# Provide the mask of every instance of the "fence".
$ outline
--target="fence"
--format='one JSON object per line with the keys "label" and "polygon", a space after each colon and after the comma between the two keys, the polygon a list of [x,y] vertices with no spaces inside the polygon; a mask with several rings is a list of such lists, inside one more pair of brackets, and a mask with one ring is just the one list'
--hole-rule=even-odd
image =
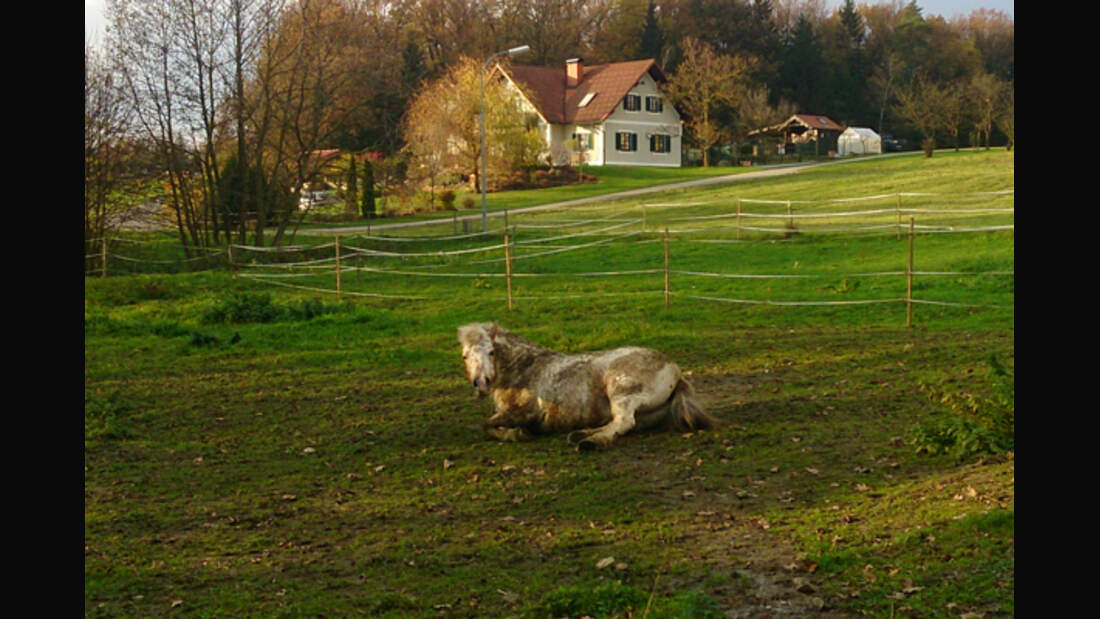
{"label": "fence", "polygon": [[[1004,219],[1014,217],[1014,207],[996,204],[1013,198],[1013,190],[951,195],[952,206],[944,207],[945,196],[929,193],[898,193],[826,200],[740,198],[722,202],[645,203],[626,209],[607,206],[570,210],[571,219],[552,219],[556,212],[521,217],[514,213],[502,229],[486,233],[457,233],[411,236],[359,235],[334,236],[330,242],[271,248],[237,245],[209,250],[175,263],[234,269],[236,276],[260,283],[347,298],[366,298],[411,301],[445,297],[454,288],[413,282],[471,280],[490,290],[490,281],[503,280],[502,302],[512,311],[518,300],[660,295],[667,309],[675,298],[718,303],[787,306],[834,306],[900,303],[906,305],[906,323],[912,325],[914,304],[966,307],[1011,307],[1007,305],[930,300],[914,297],[914,277],[1014,277],[1014,270],[917,271],[913,244],[917,235],[958,234],[1014,230]],[[724,272],[694,268],[670,251],[673,242],[705,248],[738,243],[774,243],[807,235],[845,239],[887,235],[908,239],[908,258],[904,269],[817,274]],[[803,281],[837,277],[905,280],[905,295],[843,300],[750,298],[678,289],[676,281]],[[516,283],[565,278],[570,281],[615,279],[614,290],[559,284],[543,294],[516,296]],[[116,239],[102,244],[100,276],[108,274],[108,264],[143,262],[119,250],[135,242]],[[622,256],[627,268],[575,271],[570,265],[611,262],[610,255]],[[644,247],[661,243],[663,263],[652,264],[654,253]],[[705,249],[694,262],[714,263]],[[172,263],[164,259],[143,261],[153,266]],[[682,214],[689,207],[698,214]],[[563,257],[582,257],[563,262]]]}

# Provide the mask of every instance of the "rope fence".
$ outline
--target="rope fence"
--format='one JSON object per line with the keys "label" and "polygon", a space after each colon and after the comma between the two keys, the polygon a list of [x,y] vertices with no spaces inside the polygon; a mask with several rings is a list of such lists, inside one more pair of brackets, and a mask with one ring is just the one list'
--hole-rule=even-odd
{"label": "rope fence", "polygon": [[[261,284],[342,297],[404,301],[439,300],[447,295],[413,283],[417,280],[474,280],[476,286],[490,288],[487,282],[504,280],[506,304],[511,311],[516,301],[661,296],[667,310],[675,299],[730,304],[805,307],[905,304],[907,325],[912,325],[914,305],[971,308],[1009,308],[1013,305],[966,303],[916,298],[913,293],[913,278],[972,277],[1014,277],[1014,270],[995,269],[982,271],[916,270],[913,245],[916,235],[1013,231],[1014,225],[971,218],[1014,217],[1014,207],[971,206],[956,208],[902,207],[902,197],[925,200],[941,196],[927,193],[896,193],[824,200],[737,199],[733,212],[661,218],[660,230],[649,223],[655,213],[676,214],[672,209],[705,206],[713,202],[649,203],[586,219],[547,220],[543,212],[535,222],[505,224],[502,235],[498,232],[408,236],[360,234],[333,237],[331,242],[278,247],[256,247],[234,243],[222,248],[191,248],[195,255],[175,260],[127,255],[127,249],[143,243],[133,239],[101,239],[100,253],[86,253],[86,263],[100,262],[89,274],[107,276],[109,266],[141,264],[155,268],[169,264],[179,268],[204,262],[211,268],[233,269],[234,276]],[[852,237],[894,233],[897,239],[909,238],[909,256],[906,270],[834,272],[808,274],[715,272],[672,265],[671,243],[708,245],[742,243],[778,243],[805,233]],[[904,296],[840,300],[783,300],[701,292],[673,288],[673,281],[689,280],[778,282],[789,281],[833,280],[905,278],[906,290]],[[545,262],[550,257],[564,258],[571,252],[598,252],[597,263],[628,244],[634,255],[647,244],[662,244],[662,267],[585,270],[577,271]],[[515,281],[545,281],[555,279],[571,281],[613,278],[622,285],[606,285],[594,291],[574,291],[568,283],[549,293],[515,295]],[[865,219],[852,225],[800,228],[797,224],[843,221],[858,217]],[[993,199],[1014,194],[1010,190],[964,194],[981,199]],[[852,209],[852,204],[891,200],[890,208]],[[741,220],[784,221],[783,227],[745,226]],[[947,218],[948,222],[916,224],[916,216]],[[646,287],[645,278],[660,278],[664,286]],[[421,288],[411,294],[392,290],[391,286]],[[892,222],[874,223],[875,218],[890,217]],[[742,238],[745,232],[763,236],[752,239]],[[631,259],[652,262],[656,255]],[[524,271],[516,272],[515,264],[529,265]],[[349,277],[355,278],[354,289],[348,289]],[[362,290],[363,279],[374,289]],[[418,250],[414,243],[433,244]],[[745,211],[744,205],[755,205],[753,211]],[[825,210],[839,204],[844,210]],[[768,206],[780,212],[765,212]]]}

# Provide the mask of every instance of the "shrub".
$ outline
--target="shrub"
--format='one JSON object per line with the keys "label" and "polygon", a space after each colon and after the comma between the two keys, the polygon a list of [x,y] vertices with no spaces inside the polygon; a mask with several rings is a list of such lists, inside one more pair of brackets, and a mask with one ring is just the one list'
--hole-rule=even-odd
{"label": "shrub", "polygon": [[280,312],[272,302],[270,294],[264,293],[238,292],[230,292],[217,304],[203,313],[203,322],[211,324],[226,323],[232,324],[249,323],[262,323],[275,321],[279,318]]}
{"label": "shrub", "polygon": [[454,205],[456,197],[454,191],[450,190],[446,190],[440,194],[440,201],[444,209],[449,210],[454,210]]}
{"label": "shrub", "polygon": [[922,141],[921,145],[926,157],[932,157],[936,145],[934,137],[928,137]]}
{"label": "shrub", "polygon": [[472,197],[468,196],[462,200],[462,208],[467,210],[474,209],[476,205],[475,201]]}
{"label": "shrub", "polygon": [[935,423],[918,425],[914,429],[911,441],[918,453],[949,454],[959,459],[985,453],[992,454],[1014,451],[1014,372],[1003,365],[993,354],[987,360],[993,384],[993,393],[989,396],[980,396],[970,392],[950,391],[941,386],[920,385],[932,403],[946,406],[947,417]]}
{"label": "shrub", "polygon": [[[202,314],[202,322],[209,324],[266,323],[284,320],[297,321],[306,321],[322,315],[345,310],[349,307],[348,303],[328,305],[317,299],[306,299],[296,302],[290,302],[282,306],[274,304],[269,293],[230,292],[221,300]],[[212,343],[204,342],[200,339],[191,341],[197,345]]]}

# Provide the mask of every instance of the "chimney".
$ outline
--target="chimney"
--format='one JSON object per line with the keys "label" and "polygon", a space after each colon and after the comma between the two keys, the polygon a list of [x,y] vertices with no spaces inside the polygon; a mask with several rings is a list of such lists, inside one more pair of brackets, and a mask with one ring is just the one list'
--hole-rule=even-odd
{"label": "chimney", "polygon": [[574,58],[566,61],[566,88],[576,88],[583,79],[584,71],[583,59],[579,58]]}

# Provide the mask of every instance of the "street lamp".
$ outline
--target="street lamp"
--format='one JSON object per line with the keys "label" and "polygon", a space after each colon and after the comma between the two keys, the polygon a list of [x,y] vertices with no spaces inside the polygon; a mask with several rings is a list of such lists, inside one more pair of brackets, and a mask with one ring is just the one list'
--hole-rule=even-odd
{"label": "street lamp", "polygon": [[484,74],[492,60],[499,56],[506,55],[510,56],[529,51],[530,47],[527,44],[492,54],[484,63],[479,74],[480,84],[480,133],[481,167],[479,177],[481,197],[481,212],[482,232],[487,232],[486,182],[486,143],[485,120],[485,93]]}

